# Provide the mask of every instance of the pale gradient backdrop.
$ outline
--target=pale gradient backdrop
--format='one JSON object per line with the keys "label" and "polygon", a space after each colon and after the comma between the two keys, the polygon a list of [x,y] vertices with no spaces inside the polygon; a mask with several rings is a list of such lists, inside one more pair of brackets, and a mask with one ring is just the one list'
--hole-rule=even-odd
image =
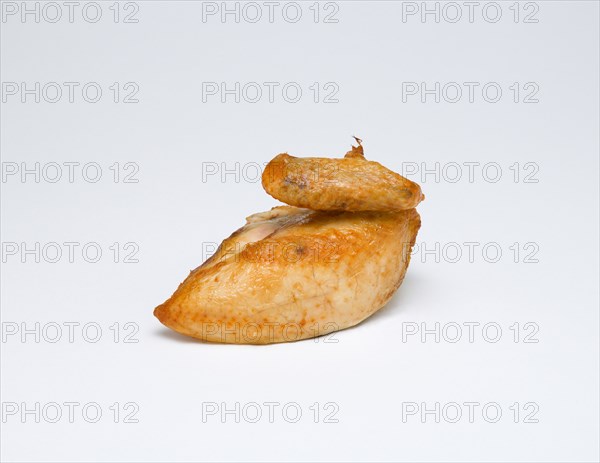
{"label": "pale gradient backdrop", "polygon": [[[3,164],[1,231],[4,248],[1,283],[3,331],[22,323],[96,322],[104,329],[100,343],[85,342],[78,333],[74,342],[20,341],[20,333],[2,341],[2,403],[98,402],[104,411],[101,422],[34,422],[33,416],[5,415],[1,444],[3,461],[598,461],[598,243],[599,10],[597,1],[539,1],[532,5],[519,4],[516,23],[513,2],[499,2],[503,16],[495,23],[487,22],[478,8],[469,23],[467,7],[459,1],[464,17],[452,24],[454,12],[440,4],[440,19],[406,14],[422,3],[346,1],[320,5],[317,24],[313,2],[301,2],[302,19],[290,24],[277,9],[271,24],[263,1],[263,18],[252,24],[249,9],[237,24],[232,16],[202,16],[215,5],[192,1],[138,1],[135,6],[120,4],[117,24],[110,2],[101,2],[102,19],[89,24],[76,9],[72,24],[65,17],[52,24],[54,12],[47,8],[39,23],[8,5],[1,26],[1,156]],[[419,207],[423,224],[416,242],[440,254],[415,253],[403,286],[384,310],[356,328],[335,334],[336,343],[307,341],[263,347],[202,344],[168,332],[151,313],[203,259],[203,249],[226,238],[250,215],[278,204],[262,190],[254,169],[282,151],[301,156],[340,156],[349,149],[354,134],[363,139],[366,156],[398,171],[421,166],[447,168],[445,176],[410,177],[420,182],[427,199]],[[255,423],[201,419],[205,403],[296,402],[302,407],[303,418],[293,425],[280,417]],[[457,423],[401,414],[404,403],[497,402],[504,412],[498,423],[464,417]],[[98,263],[88,263],[77,253],[73,262],[29,255],[21,264],[21,243],[34,243],[97,242],[104,254]],[[8,173],[37,163],[53,178],[51,163],[99,163],[104,174],[96,184],[84,180],[76,169],[73,184],[64,178],[55,183]],[[203,82],[278,83],[272,104],[265,93],[257,103],[203,94]],[[480,322],[474,342],[402,338],[403,329],[439,324]],[[465,93],[459,101],[403,94],[403,82],[477,83],[472,104]],[[71,104],[65,86],[61,101],[35,103],[33,93],[22,104],[19,83],[78,82]],[[114,423],[110,405],[136,402],[138,423]],[[314,423],[311,405],[336,402],[338,423]],[[114,322],[138,324],[137,343],[112,342]],[[472,263],[466,255],[453,264],[448,243],[479,242]],[[514,342],[514,322],[539,328],[534,343]],[[104,91],[95,105],[82,100],[81,87],[95,81]],[[294,81],[304,90],[298,103],[285,102],[279,89]],[[501,339],[494,344],[482,338],[481,325],[492,322],[503,328]],[[484,101],[480,89],[492,81],[504,91],[497,104]],[[480,253],[485,243],[497,243],[504,253],[497,263],[487,262]],[[481,172],[485,163],[498,163],[503,175],[495,184]],[[137,87],[137,103],[114,103],[113,82],[119,82],[119,102]],[[535,402],[537,423],[524,423],[523,403]],[[128,161],[139,166],[135,183],[122,182]],[[470,183],[464,163],[480,163]],[[453,183],[453,163],[463,166],[463,178]],[[517,401],[522,409],[516,424],[511,406]],[[134,249],[138,263],[122,262]],[[514,103],[514,82],[519,82],[519,103]],[[335,89],[337,103],[322,102]],[[113,181],[115,162],[119,163],[119,183]],[[110,246],[119,242],[118,264]],[[537,103],[522,102],[534,90]],[[312,84],[321,88],[316,104]],[[523,262],[532,251],[537,262]],[[128,13],[138,23],[122,22]],[[516,264],[513,245],[521,246]]]}

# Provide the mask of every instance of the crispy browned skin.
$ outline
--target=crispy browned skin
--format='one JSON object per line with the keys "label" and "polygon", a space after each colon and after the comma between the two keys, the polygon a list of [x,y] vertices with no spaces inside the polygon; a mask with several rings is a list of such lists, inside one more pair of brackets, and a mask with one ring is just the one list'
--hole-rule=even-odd
{"label": "crispy browned skin", "polygon": [[358,139],[359,145],[346,154],[344,158],[335,159],[327,158],[297,158],[284,153],[277,156],[266,166],[262,178],[262,184],[267,193],[279,200],[290,205],[317,210],[372,211],[396,211],[414,208],[424,198],[419,185],[386,168],[377,162],[365,160],[362,147]]}
{"label": "crispy browned skin", "polygon": [[421,219],[415,209],[396,212],[322,212],[285,206],[250,216],[246,225],[223,242],[215,255],[191,273],[167,301],[155,309],[154,314],[165,325],[182,334],[213,342],[264,344],[309,338],[356,325],[385,305],[403,281]]}

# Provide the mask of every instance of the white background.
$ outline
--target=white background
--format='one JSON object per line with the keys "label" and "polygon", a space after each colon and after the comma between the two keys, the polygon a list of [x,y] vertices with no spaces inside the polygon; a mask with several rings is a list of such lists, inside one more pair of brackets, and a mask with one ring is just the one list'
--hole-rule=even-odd
{"label": "white background", "polygon": [[[1,24],[1,82],[80,83],[72,104],[66,94],[56,104],[3,93],[0,136],[3,170],[11,163],[99,163],[104,172],[97,184],[84,180],[78,170],[72,184],[64,177],[56,183],[13,175],[2,180],[2,243],[98,242],[104,253],[98,264],[88,263],[77,253],[73,262],[3,255],[1,287],[3,329],[62,324],[63,336],[56,344],[19,333],[2,340],[2,402],[32,407],[53,402],[98,403],[104,413],[98,423],[85,422],[78,407],[72,424],[65,415],[56,423],[19,413],[2,417],[2,461],[598,461],[598,55],[598,2],[545,1],[517,5],[520,15],[515,23],[513,2],[500,2],[502,17],[493,24],[476,9],[472,23],[462,2],[462,19],[452,24],[453,11],[440,9],[441,18],[401,15],[413,6],[400,2],[339,1],[331,24],[322,20],[336,7],[320,4],[317,24],[310,2],[302,3],[302,19],[292,24],[277,10],[270,24],[266,5],[257,23],[216,15],[202,18],[203,2],[139,1],[134,23],[123,23],[124,3],[116,24],[110,2],[101,2],[103,18],[89,24],[77,9],[71,24],[66,6],[58,23],[7,15]],[[263,191],[253,169],[284,150],[296,156],[341,156],[350,148],[351,134],[363,138],[366,156],[398,172],[417,165],[448,167],[444,175],[410,176],[421,184],[427,200],[419,206],[423,224],[416,243],[441,253],[415,253],[402,287],[387,306],[363,324],[325,339],[267,346],[211,345],[184,338],[162,326],[151,313],[203,259],[203,246],[219,242],[244,223],[245,217],[278,204]],[[202,417],[203,402],[243,406],[250,402],[297,403],[304,415],[297,423],[288,423],[278,407],[272,424],[266,415],[254,425],[231,415]],[[273,104],[265,96],[256,103],[202,95],[202,83],[280,82]],[[472,104],[465,93],[457,103],[403,94],[403,82],[478,83]],[[471,424],[465,407],[458,423],[430,415],[402,415],[408,401],[431,408],[451,402],[480,402]],[[463,326],[462,339],[452,344],[447,336],[402,336],[410,327],[436,327]],[[110,84],[137,83],[139,103],[114,103]],[[136,242],[138,263],[115,263],[109,245]],[[137,163],[137,183],[114,182],[111,164]],[[136,323],[135,343],[114,342],[114,323]],[[95,105],[82,100],[80,88],[87,82],[98,82],[104,93]],[[280,89],[286,82],[297,82],[304,91],[297,104],[284,101]],[[81,325],[92,322],[103,327],[101,339],[96,344],[83,339]],[[504,90],[498,103],[485,102],[480,89],[492,81]],[[509,167],[533,162],[539,169],[528,184]],[[503,253],[498,263],[487,262],[481,251],[485,243],[498,243]],[[504,412],[497,423],[489,423],[480,410],[491,401]],[[488,322],[503,329],[498,343],[486,340],[481,328]],[[481,173],[485,163],[498,163],[503,176],[495,183]],[[338,103],[323,103],[323,84],[336,83]],[[122,405],[129,402],[137,403],[136,423],[124,423]],[[324,423],[323,405],[335,402],[337,423]],[[527,82],[537,85],[536,103],[523,103]],[[536,423],[524,423],[529,401],[537,406]],[[454,264],[448,243],[459,243],[464,255]],[[81,323],[70,344],[65,322]],[[540,330],[524,343],[525,322]],[[471,263],[464,242],[479,242]],[[479,322],[471,343],[464,323]],[[309,88],[316,81],[322,86],[318,104]],[[464,162],[479,162],[471,182]],[[462,166],[462,177],[453,183],[452,163]],[[117,424],[109,407],[116,402],[122,407]],[[524,15],[535,10],[537,23],[524,23]],[[322,409],[316,424],[311,406],[317,401]],[[521,87],[518,104],[510,87],[516,81]],[[203,171],[216,165],[220,172],[203,179]],[[533,248],[538,262],[523,262]],[[518,262],[509,246],[520,243]],[[509,406],[520,403],[518,422]],[[220,177],[224,167],[239,173]],[[515,323],[519,323],[520,340],[515,342]]]}

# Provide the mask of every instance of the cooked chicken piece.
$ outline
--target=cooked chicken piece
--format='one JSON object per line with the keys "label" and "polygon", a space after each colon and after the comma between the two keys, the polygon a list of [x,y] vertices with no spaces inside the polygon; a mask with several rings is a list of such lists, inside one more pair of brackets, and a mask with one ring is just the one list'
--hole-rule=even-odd
{"label": "cooked chicken piece", "polygon": [[297,158],[284,153],[277,156],[266,166],[262,178],[263,188],[273,197],[289,205],[317,210],[372,211],[396,211],[414,208],[424,198],[419,185],[373,161],[368,161],[364,158],[363,149],[358,138],[359,145],[347,153],[344,158],[337,159],[325,158]]}
{"label": "cooked chicken piece", "polygon": [[[266,344],[310,338],[356,325],[384,306],[403,281],[421,219],[415,209],[393,212],[323,212],[284,206],[247,217],[247,224],[224,241],[214,255],[191,273],[167,301],[155,309],[154,314],[165,325],[182,334],[213,342],[252,344]],[[390,194],[383,200],[371,199],[361,189],[347,204],[358,205],[394,205]],[[372,169],[381,171],[381,167],[355,168],[346,179]],[[367,189],[375,189],[373,177]],[[311,206],[317,197],[311,193]],[[306,191],[320,186],[311,184]],[[420,191],[411,194],[412,198],[420,195]],[[367,161],[355,160],[364,165]]]}

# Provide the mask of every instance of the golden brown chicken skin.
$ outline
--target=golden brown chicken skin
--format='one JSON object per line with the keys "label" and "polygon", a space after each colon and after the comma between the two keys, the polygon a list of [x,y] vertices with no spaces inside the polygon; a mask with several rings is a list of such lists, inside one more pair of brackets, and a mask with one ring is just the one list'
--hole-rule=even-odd
{"label": "golden brown chicken skin", "polygon": [[262,178],[263,188],[273,197],[289,205],[317,210],[374,211],[396,211],[414,208],[424,199],[419,185],[386,168],[377,162],[365,160],[363,148],[358,139],[359,145],[347,153],[344,158],[337,159],[312,157],[306,158],[297,158],[285,153],[277,155],[265,168]]}
{"label": "golden brown chicken skin", "polygon": [[214,255],[189,275],[169,299],[153,312],[163,324],[182,334],[213,342],[252,344],[265,344],[298,340],[317,336],[356,325],[384,306],[403,281],[421,219],[415,209],[393,212],[323,212],[286,206],[248,217],[246,225],[226,239]]}

